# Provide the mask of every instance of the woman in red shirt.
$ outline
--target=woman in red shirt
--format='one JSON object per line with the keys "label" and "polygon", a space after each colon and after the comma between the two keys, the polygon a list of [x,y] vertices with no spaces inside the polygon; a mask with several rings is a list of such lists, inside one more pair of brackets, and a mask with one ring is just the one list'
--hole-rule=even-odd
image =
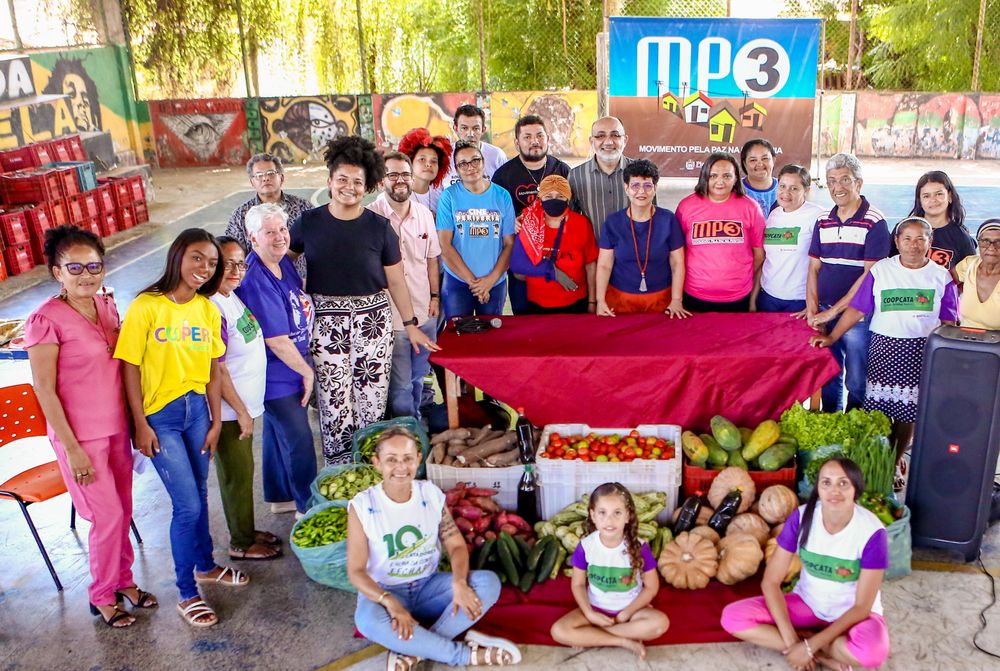
{"label": "woman in red shirt", "polygon": [[515,252],[511,262],[512,270],[527,277],[528,314],[571,313],[594,313],[596,305],[595,280],[598,251],[591,224],[586,217],[569,209],[568,205],[572,195],[569,181],[558,175],[549,175],[539,183],[538,198],[524,210],[519,234],[515,241]]}

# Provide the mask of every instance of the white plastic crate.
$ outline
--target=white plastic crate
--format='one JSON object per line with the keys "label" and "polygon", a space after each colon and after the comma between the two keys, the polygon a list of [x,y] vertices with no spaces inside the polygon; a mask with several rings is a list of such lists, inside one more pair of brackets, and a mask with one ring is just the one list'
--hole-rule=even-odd
{"label": "white plastic crate", "polygon": [[[603,483],[617,481],[636,494],[652,491],[661,491],[667,494],[666,508],[657,516],[657,522],[667,522],[676,507],[681,481],[681,428],[676,425],[640,425],[634,428],[644,437],[652,436],[672,441],[675,448],[675,458],[668,460],[655,460],[637,459],[630,462],[587,462],[580,460],[565,460],[536,457],[539,485],[540,514],[543,519],[548,519],[573,502],[590,493]],[[632,428],[593,428],[585,424],[551,424],[544,427],[539,445],[538,452],[547,444],[550,434],[556,432],[566,436],[594,433],[598,435],[628,434]]]}
{"label": "white plastic crate", "polygon": [[464,468],[428,463],[426,469],[426,475],[428,479],[444,491],[451,489],[459,482],[463,482],[470,486],[495,489],[499,492],[493,498],[500,507],[508,511],[516,511],[517,505],[518,486],[523,472],[523,465],[519,464],[513,466],[492,468],[474,467]]}

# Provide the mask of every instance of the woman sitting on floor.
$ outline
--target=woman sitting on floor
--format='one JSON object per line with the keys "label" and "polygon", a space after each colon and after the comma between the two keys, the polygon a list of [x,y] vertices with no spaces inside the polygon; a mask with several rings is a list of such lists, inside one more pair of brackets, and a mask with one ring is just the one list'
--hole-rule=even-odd
{"label": "woman sitting on floor", "polygon": [[[469,554],[463,537],[447,509],[443,492],[429,481],[414,479],[421,457],[416,437],[406,429],[391,428],[379,436],[373,460],[384,481],[354,496],[348,509],[347,568],[349,580],[359,591],[355,622],[359,632],[370,640],[388,649],[387,671],[407,671],[424,658],[450,665],[508,665],[520,662],[521,654],[514,644],[503,639],[489,637],[469,629],[499,599],[500,581],[492,571],[469,571]],[[448,553],[452,569],[451,574],[438,571],[442,544]],[[453,640],[465,631],[464,641]]]}

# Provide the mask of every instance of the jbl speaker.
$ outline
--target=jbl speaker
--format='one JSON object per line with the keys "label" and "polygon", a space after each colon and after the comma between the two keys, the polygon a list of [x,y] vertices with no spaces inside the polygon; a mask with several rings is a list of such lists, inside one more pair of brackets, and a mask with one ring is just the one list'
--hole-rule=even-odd
{"label": "jbl speaker", "polygon": [[914,544],[954,550],[963,553],[967,562],[975,559],[989,521],[994,479],[1000,445],[1000,332],[948,326],[942,326],[929,336],[925,348],[916,426],[906,492],[906,503],[911,510],[912,539]]}

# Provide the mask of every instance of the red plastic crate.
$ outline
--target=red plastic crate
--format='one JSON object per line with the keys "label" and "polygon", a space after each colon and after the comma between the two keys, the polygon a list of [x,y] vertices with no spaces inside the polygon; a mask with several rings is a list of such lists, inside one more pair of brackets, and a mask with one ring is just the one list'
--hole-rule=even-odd
{"label": "red plastic crate", "polygon": [[69,143],[63,138],[57,138],[46,143],[49,155],[53,157],[55,161],[73,161]]}
{"label": "red plastic crate", "polygon": [[136,217],[134,207],[130,205],[126,205],[117,209],[116,214],[118,225],[118,230],[121,231],[128,229],[136,225]]}
{"label": "red plastic crate", "polygon": [[57,223],[56,216],[61,216],[65,220],[65,210],[61,205],[57,212],[53,212],[52,203],[48,202],[38,204],[25,210],[26,218],[31,232],[37,231],[41,233],[65,222]]}
{"label": "red plastic crate", "polygon": [[26,213],[23,208],[9,210],[0,210],[0,237],[2,237],[3,244],[7,246],[12,246],[28,242],[30,241],[30,226],[28,222]]}
{"label": "red plastic crate", "polygon": [[0,151],[0,172],[11,172],[21,170],[28,170],[40,166],[36,161],[36,157],[31,148],[26,146],[14,149]]}
{"label": "red plastic crate", "polygon": [[147,203],[144,201],[134,202],[132,206],[134,208],[135,216],[135,221],[136,225],[148,222],[150,218]]}
{"label": "red plastic crate", "polygon": [[8,278],[6,267],[2,254],[0,254],[0,283]]}
{"label": "red plastic crate", "polygon": [[[720,471],[700,468],[692,465],[685,456],[683,467],[683,493],[685,498],[699,491],[707,493],[714,479]],[[786,486],[794,492],[796,491],[796,469],[793,459],[792,465],[775,471],[765,471],[751,470],[747,473],[755,484],[758,493],[768,486],[779,484]]]}
{"label": "red plastic crate", "polygon": [[99,238],[103,237],[102,231],[98,217],[85,217],[82,221],[77,224],[77,227],[83,230],[89,231]]}
{"label": "red plastic crate", "polygon": [[118,178],[98,178],[99,185],[106,185],[111,191],[116,209],[120,209],[125,206],[131,205],[133,199],[129,185],[126,180]]}
{"label": "red plastic crate", "polygon": [[[63,177],[55,170],[35,170],[30,172],[17,172],[0,175],[0,199],[9,204],[32,204],[55,199],[63,197]],[[69,170],[67,174],[72,175],[75,185],[75,175]]]}
{"label": "red plastic crate", "polygon": [[115,234],[119,231],[118,224],[117,214],[113,211],[112,212],[100,214],[97,218],[101,233],[101,237],[108,237]]}
{"label": "red plastic crate", "polygon": [[71,156],[69,160],[74,161],[84,161],[88,160],[82,141],[79,135],[71,135],[61,139],[66,142],[69,148]]}
{"label": "red plastic crate", "polygon": [[74,197],[64,198],[63,200],[66,210],[68,218],[68,222],[72,225],[76,225],[86,217],[81,203]]}
{"label": "red plastic crate", "polygon": [[77,194],[81,191],[76,169],[71,167],[52,167],[51,169],[58,174],[61,181],[62,196],[67,198]]}
{"label": "red plastic crate", "polygon": [[36,265],[33,253],[29,244],[25,243],[20,245],[6,247],[3,253],[8,275],[13,276],[20,274],[32,268]]}
{"label": "red plastic crate", "polygon": [[40,166],[55,160],[54,155],[50,152],[46,143],[35,143],[27,146],[28,150],[32,153],[36,166]]}
{"label": "red plastic crate", "polygon": [[83,212],[83,217],[96,217],[100,215],[101,211],[97,196],[94,192],[83,192],[70,197],[79,204]]}
{"label": "red plastic crate", "polygon": [[146,201],[146,197],[143,178],[139,175],[136,175],[125,178],[131,195],[131,199],[133,203],[144,202]]}
{"label": "red plastic crate", "polygon": [[116,205],[112,191],[112,187],[107,184],[101,184],[92,192],[97,200],[101,214],[114,214],[116,210]]}

